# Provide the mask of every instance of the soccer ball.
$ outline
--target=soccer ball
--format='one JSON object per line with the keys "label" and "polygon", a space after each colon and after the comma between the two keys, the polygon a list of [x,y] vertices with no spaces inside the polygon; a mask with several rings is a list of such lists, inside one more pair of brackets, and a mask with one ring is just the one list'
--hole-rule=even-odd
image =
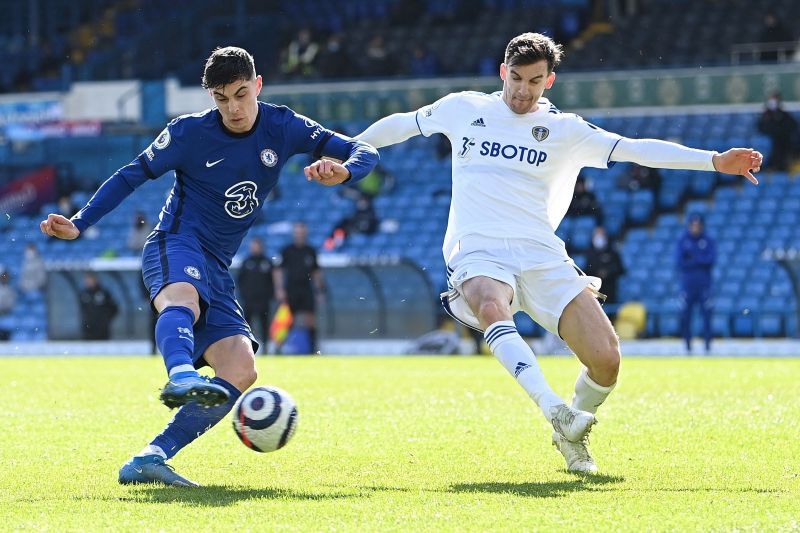
{"label": "soccer ball", "polygon": [[298,420],[298,413],[295,401],[288,393],[278,387],[260,386],[250,390],[240,397],[233,409],[233,427],[236,434],[247,447],[258,452],[270,452],[282,448],[291,438],[295,431]]}

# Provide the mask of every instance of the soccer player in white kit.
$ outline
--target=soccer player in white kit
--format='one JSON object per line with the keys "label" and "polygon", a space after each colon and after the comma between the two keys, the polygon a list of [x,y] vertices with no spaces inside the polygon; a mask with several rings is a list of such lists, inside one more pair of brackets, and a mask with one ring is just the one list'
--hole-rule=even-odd
{"label": "soccer player in white kit", "polygon": [[[597,472],[597,467],[587,447],[595,412],[615,387],[620,363],[619,339],[599,303],[601,280],[584,274],[567,254],[565,244],[554,234],[570,203],[578,173],[582,167],[606,168],[621,160],[650,167],[712,171],[742,175],[757,184],[753,172],[760,170],[762,155],[752,149],[734,148],[722,153],[694,149],[655,139],[634,140],[603,130],[570,113],[563,113],[541,95],[556,81],[554,71],[562,55],[561,47],[544,35],[527,32],[509,41],[500,69],[503,91],[491,94],[472,92],[453,93],[415,112],[395,114],[379,120],[355,138],[379,148],[404,141],[416,135],[446,134],[452,145],[452,200],[443,248],[452,290],[443,295],[443,304],[452,315],[465,324],[484,331],[484,337],[496,358],[529,394],[553,426],[552,442],[565,458],[569,472]],[[549,331],[562,337],[584,366],[577,379],[571,407],[549,387],[529,345],[518,335],[512,315],[521,309]]]}

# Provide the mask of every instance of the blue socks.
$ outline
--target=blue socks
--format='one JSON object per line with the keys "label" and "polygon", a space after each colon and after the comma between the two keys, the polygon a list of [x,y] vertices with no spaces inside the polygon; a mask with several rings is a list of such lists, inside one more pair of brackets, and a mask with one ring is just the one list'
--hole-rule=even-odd
{"label": "blue socks", "polygon": [[159,314],[155,329],[155,335],[156,343],[164,359],[168,374],[171,378],[175,376],[182,377],[193,375],[198,375],[193,365],[194,341],[193,332],[194,314],[189,308],[181,306],[171,306],[166,308]]}
{"label": "blue socks", "polygon": [[242,393],[230,383],[219,377],[214,377],[211,382],[222,386],[228,390],[230,394],[229,401],[216,407],[206,408],[202,407],[193,402],[183,406],[178,410],[173,419],[167,426],[164,431],[155,438],[145,450],[157,447],[166,455],[165,459],[170,459],[179,451],[219,422],[226,416]]}

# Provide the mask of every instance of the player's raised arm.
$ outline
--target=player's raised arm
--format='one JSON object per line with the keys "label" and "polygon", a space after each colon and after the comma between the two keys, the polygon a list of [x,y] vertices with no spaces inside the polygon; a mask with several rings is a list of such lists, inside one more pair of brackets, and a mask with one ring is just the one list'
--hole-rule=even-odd
{"label": "player's raised arm", "polygon": [[71,240],[76,238],[90,226],[94,224],[119,204],[140,185],[148,179],[139,163],[135,160],[117,171],[101,185],[86,205],[71,219],[55,214],[50,214],[47,219],[40,223],[40,230],[47,235],[62,239]]}
{"label": "player's raised arm", "polygon": [[414,112],[392,114],[377,121],[355,137],[372,145],[379,148],[399,143],[417,135],[423,134],[426,138],[434,133],[441,133],[449,137],[450,127],[453,122],[454,117],[459,114],[458,103],[462,93],[451,93],[431,104],[423,107]]}
{"label": "player's raised arm", "polygon": [[118,170],[101,185],[86,205],[70,219],[61,215],[51,214],[40,225],[40,230],[48,236],[69,240],[75,239],[85,230],[96,223],[104,216],[115,208],[138,187],[150,179],[155,179],[167,171],[177,167],[177,154],[176,143],[171,141],[171,123],[137,158]]}
{"label": "player's raised arm", "polygon": [[409,112],[407,113],[396,113],[378,120],[354,138],[368,143],[376,148],[380,148],[391,145],[400,143],[410,138],[422,134],[417,124],[416,112]]}
{"label": "player's raised arm", "polygon": [[752,148],[732,148],[722,153],[691,148],[675,143],[654,139],[639,139],[621,138],[612,151],[609,160],[616,162],[632,162],[645,166],[655,168],[699,170],[704,171],[716,171],[727,174],[742,175],[754,184],[759,184],[754,174],[760,171],[763,160],[762,154]]}

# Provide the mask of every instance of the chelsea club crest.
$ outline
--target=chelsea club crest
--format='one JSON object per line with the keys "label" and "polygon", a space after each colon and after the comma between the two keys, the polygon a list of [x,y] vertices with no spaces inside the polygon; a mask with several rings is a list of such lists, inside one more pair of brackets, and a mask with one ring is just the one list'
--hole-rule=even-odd
{"label": "chelsea club crest", "polygon": [[268,167],[274,167],[278,161],[278,157],[275,151],[267,148],[261,151],[260,155],[260,159],[263,164]]}

